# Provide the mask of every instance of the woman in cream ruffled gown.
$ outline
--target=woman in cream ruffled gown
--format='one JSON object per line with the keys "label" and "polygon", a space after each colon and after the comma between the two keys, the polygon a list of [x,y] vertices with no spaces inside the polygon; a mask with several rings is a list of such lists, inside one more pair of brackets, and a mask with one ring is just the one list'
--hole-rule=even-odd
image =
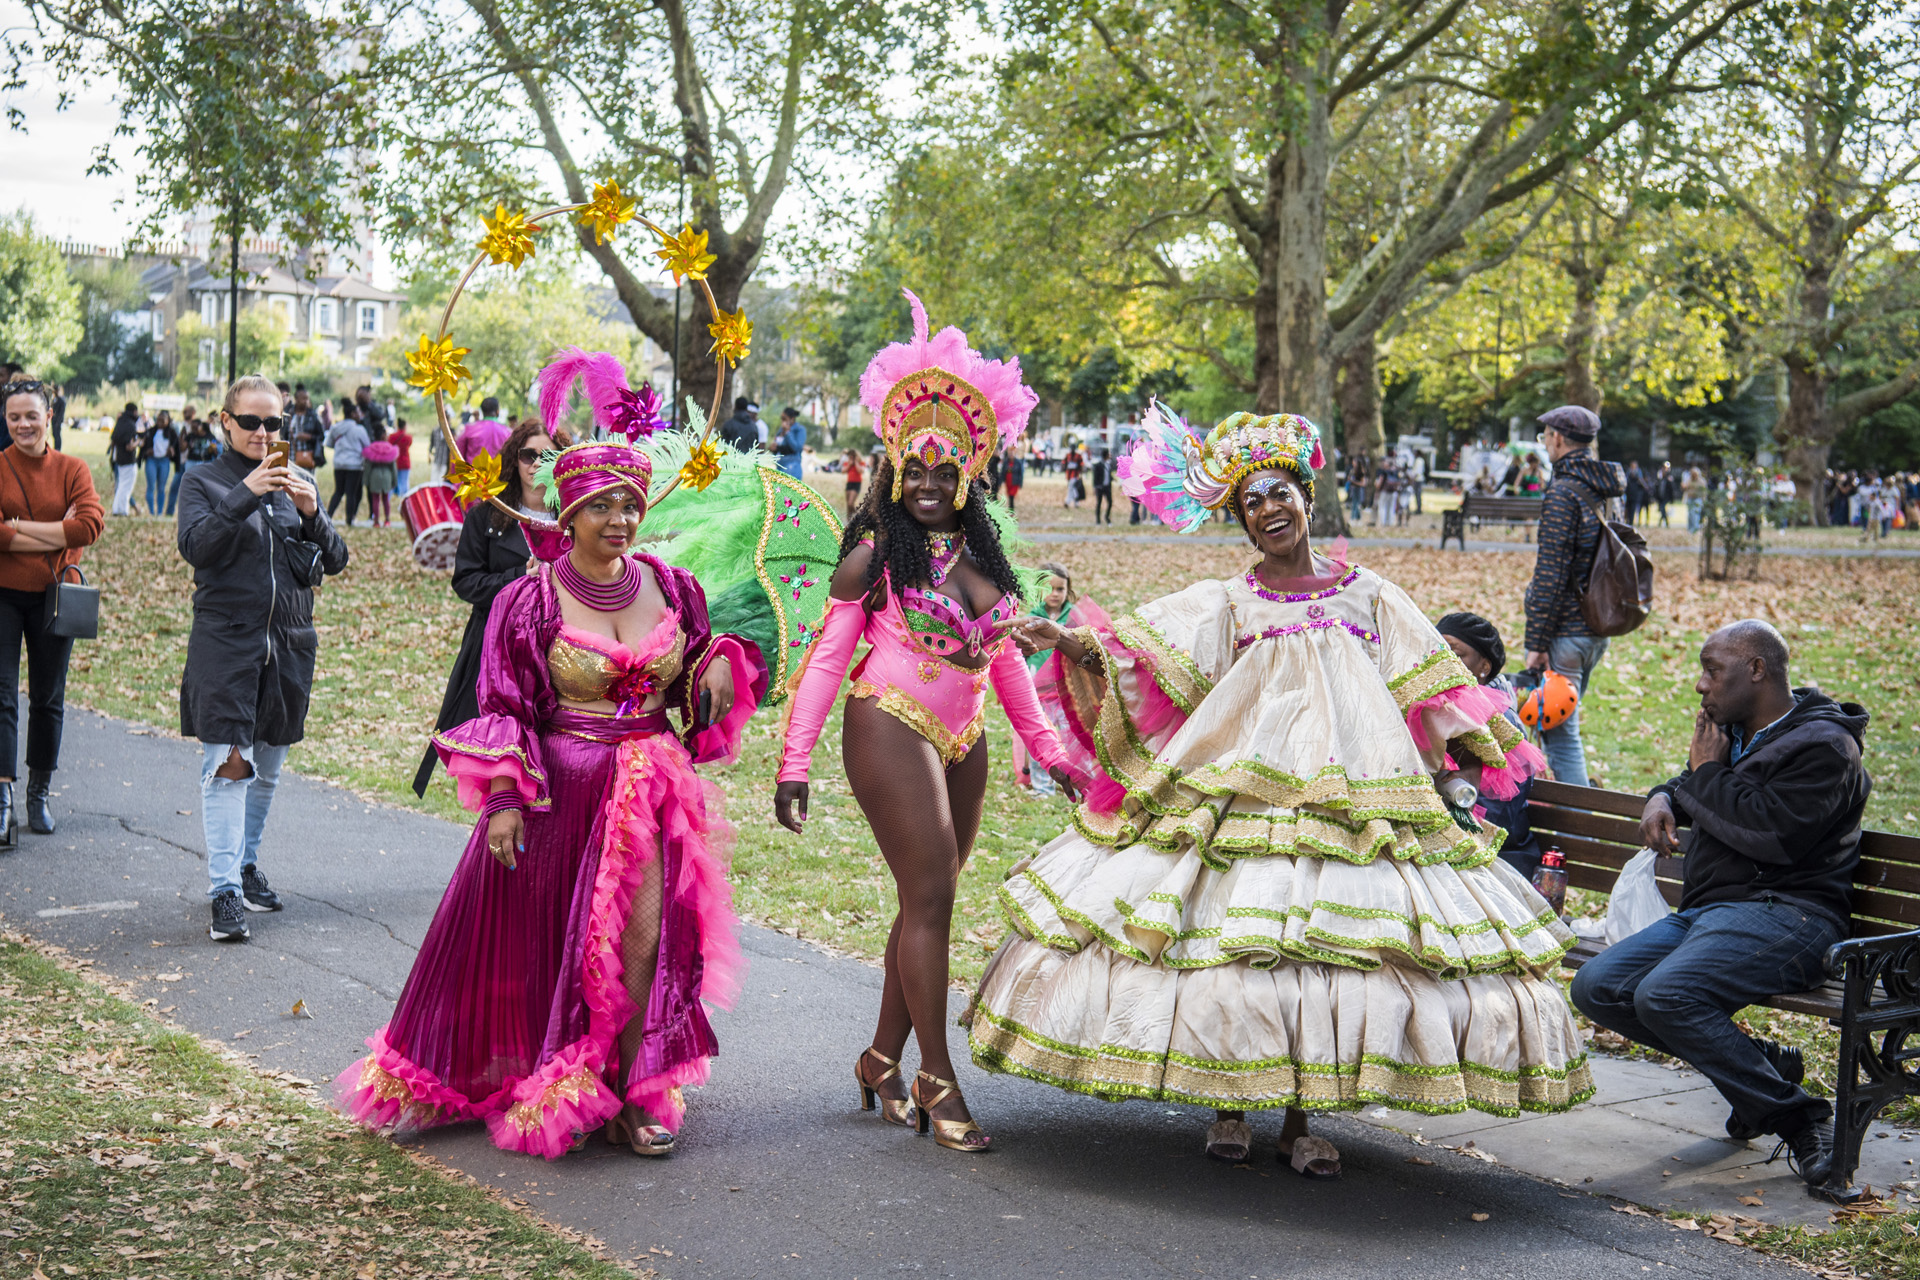
{"label": "woman in cream ruffled gown", "polygon": [[1404,591],[1369,571],[1315,557],[1307,539],[1319,432],[1297,416],[1235,414],[1202,439],[1156,407],[1145,439],[1120,466],[1124,488],[1171,524],[1191,529],[1231,502],[1261,557],[1244,576],[1199,583],[1117,619],[1110,630],[1066,630],[1041,617],[1022,624],[1033,644],[1052,649],[1072,728],[1103,768],[1070,829],[1010,874],[998,897],[1015,930],[988,967],[969,1024],[977,1063],[1108,1099],[1155,1098],[1215,1107],[1208,1154],[1235,1161],[1251,1154],[1244,1110],[1286,1107],[1280,1155],[1308,1177],[1337,1176],[1338,1151],[1307,1131],[1305,1112],[1379,1104],[1428,1112],[1566,1110],[1593,1092],[1578,1030],[1550,973],[1573,938],[1535,891],[1495,856],[1501,832],[1443,800],[1434,778],[1469,758],[1483,765],[1481,789],[1498,796],[1540,763]]}

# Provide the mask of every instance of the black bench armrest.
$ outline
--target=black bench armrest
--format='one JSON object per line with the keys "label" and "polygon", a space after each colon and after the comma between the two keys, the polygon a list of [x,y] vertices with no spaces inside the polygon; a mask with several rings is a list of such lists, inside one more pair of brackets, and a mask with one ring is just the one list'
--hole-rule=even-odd
{"label": "black bench armrest", "polygon": [[1907,932],[1847,939],[1830,948],[1825,959],[1825,968],[1830,978],[1840,980],[1848,978],[1852,969],[1864,969],[1862,976],[1870,983],[1876,979],[1888,979],[1888,994],[1912,1000],[1920,997],[1920,928]]}

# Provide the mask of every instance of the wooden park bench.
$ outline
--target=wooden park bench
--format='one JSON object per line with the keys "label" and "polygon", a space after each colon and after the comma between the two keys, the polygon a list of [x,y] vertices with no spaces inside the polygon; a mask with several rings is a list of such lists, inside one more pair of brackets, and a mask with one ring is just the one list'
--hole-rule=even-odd
{"label": "wooden park bench", "polygon": [[[1811,991],[1780,995],[1764,1003],[1771,1007],[1825,1018],[1839,1028],[1841,1041],[1835,1075],[1835,1159],[1827,1182],[1809,1193],[1844,1203],[1860,1197],[1852,1182],[1863,1140],[1877,1113],[1901,1097],[1920,1095],[1920,838],[1869,830],[1862,833],[1861,858],[1855,874],[1850,938],[1835,945],[1826,956],[1827,983]],[[1643,847],[1638,830],[1644,797],[1536,779],[1530,793],[1529,821],[1544,845],[1553,844],[1565,854],[1569,886],[1609,893],[1626,862]],[[1669,903],[1677,906],[1681,896],[1682,858],[1660,857],[1655,864],[1656,882]],[[1599,940],[1584,940],[1563,960],[1566,968],[1577,968],[1605,948]]]}
{"label": "wooden park bench", "polygon": [[1443,513],[1441,548],[1451,539],[1457,539],[1463,551],[1466,526],[1469,521],[1477,523],[1535,524],[1540,520],[1543,504],[1543,497],[1495,496],[1470,491],[1464,495],[1460,508]]}

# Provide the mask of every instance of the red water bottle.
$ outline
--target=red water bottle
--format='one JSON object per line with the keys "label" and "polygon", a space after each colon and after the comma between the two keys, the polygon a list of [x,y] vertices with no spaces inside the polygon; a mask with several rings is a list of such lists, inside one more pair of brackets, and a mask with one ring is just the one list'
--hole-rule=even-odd
{"label": "red water bottle", "polygon": [[1556,915],[1560,915],[1563,910],[1567,884],[1567,874],[1564,863],[1564,854],[1556,847],[1549,847],[1543,854],[1541,863],[1532,876],[1532,885],[1548,902]]}

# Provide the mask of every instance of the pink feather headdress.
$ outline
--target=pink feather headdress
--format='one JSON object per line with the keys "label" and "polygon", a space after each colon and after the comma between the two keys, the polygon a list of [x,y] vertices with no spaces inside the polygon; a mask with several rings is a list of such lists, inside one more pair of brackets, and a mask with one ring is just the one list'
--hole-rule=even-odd
{"label": "pink feather headdress", "polygon": [[560,349],[552,362],[538,374],[540,409],[544,425],[551,436],[570,404],[573,386],[577,379],[583,386],[596,422],[612,434],[625,435],[630,445],[661,430],[665,425],[660,415],[660,398],[649,383],[636,392],[630,385],[623,365],[608,352],[588,352],[576,346]]}
{"label": "pink feather headdress", "polygon": [[928,468],[951,461],[963,473],[956,505],[964,504],[968,484],[982,474],[995,449],[1012,443],[1022,434],[1039,397],[1023,384],[1019,360],[989,361],[971,348],[964,333],[951,325],[929,339],[926,311],[915,293],[902,289],[913,313],[914,335],[912,342],[890,344],[875,355],[861,378],[861,401],[872,413],[894,470],[892,499],[899,501],[902,469],[907,458],[918,457]]}

